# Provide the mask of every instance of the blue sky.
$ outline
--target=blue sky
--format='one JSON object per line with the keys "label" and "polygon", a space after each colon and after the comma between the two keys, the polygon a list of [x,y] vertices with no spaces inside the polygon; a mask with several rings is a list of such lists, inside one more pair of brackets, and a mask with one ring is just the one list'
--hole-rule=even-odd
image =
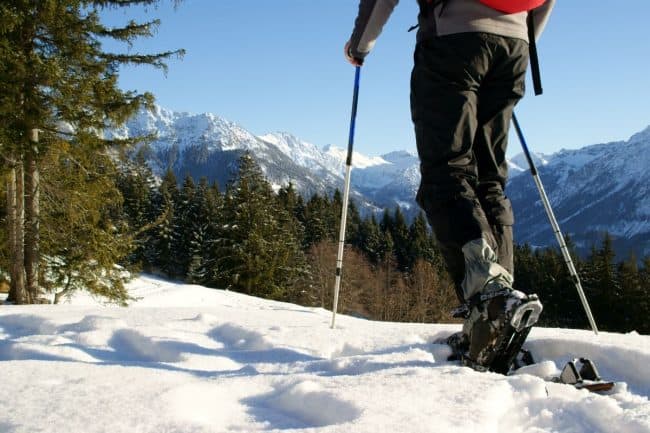
{"label": "blue sky", "polygon": [[[358,5],[356,0],[186,0],[174,10],[171,1],[164,1],[156,8],[130,8],[104,13],[105,22],[118,25],[132,18],[138,20],[159,18],[163,21],[155,38],[136,43],[130,50],[146,52],[183,48],[188,51],[184,59],[170,61],[168,74],[145,67],[122,69],[120,83],[123,88],[153,91],[159,104],[172,110],[215,113],[259,135],[275,131],[286,131],[319,146],[330,144],[345,147],[347,142],[354,68],[345,62],[341,51],[351,32]],[[567,148],[624,139],[650,125],[650,48],[647,24],[650,8],[649,0],[559,0],[539,45],[545,95],[534,98],[530,82],[527,97],[519,104],[517,112],[529,145],[534,151],[548,153]],[[417,8],[415,0],[401,0],[362,70],[355,149],[372,156],[403,149],[414,151],[415,147],[409,110],[409,83],[415,34],[406,31],[416,20]],[[520,151],[515,139],[510,142],[510,156]]]}

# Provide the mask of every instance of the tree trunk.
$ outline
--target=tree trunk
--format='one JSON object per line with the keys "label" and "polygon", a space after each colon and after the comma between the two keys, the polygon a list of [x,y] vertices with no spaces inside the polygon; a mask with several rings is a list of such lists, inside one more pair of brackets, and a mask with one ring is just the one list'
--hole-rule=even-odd
{"label": "tree trunk", "polygon": [[22,159],[10,171],[7,191],[8,219],[7,217],[9,242],[10,248],[10,264],[11,287],[8,299],[17,304],[23,304],[28,302],[27,294],[25,286],[24,225],[24,180]]}
{"label": "tree trunk", "polygon": [[53,304],[57,305],[69,292],[70,291],[69,288],[67,288],[63,290],[55,293]]}
{"label": "tree trunk", "polygon": [[[16,236],[15,232],[16,210],[16,172],[15,167],[11,167],[7,176],[6,197],[6,220],[7,246],[9,254],[10,263],[9,268],[10,274],[13,273],[13,256],[15,252]],[[16,302],[16,281],[11,274],[10,290],[8,296],[7,301],[12,302]]]}
{"label": "tree trunk", "polygon": [[30,132],[31,146],[26,154],[25,167],[26,171],[25,176],[25,249],[24,254],[25,260],[26,282],[26,289],[30,303],[34,303],[40,296],[39,277],[40,243],[39,227],[40,223],[40,176],[38,166],[38,150],[37,146],[38,140],[38,130],[33,128]]}

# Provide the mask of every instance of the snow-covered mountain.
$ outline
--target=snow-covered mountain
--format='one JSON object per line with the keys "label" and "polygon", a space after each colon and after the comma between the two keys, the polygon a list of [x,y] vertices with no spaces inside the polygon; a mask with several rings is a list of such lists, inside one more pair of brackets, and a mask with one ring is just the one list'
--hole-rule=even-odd
{"label": "snow-covered mountain", "polygon": [[[209,113],[200,114],[178,113],[158,107],[152,112],[142,111],[118,130],[110,131],[109,135],[120,137],[156,134],[157,138],[149,146],[147,158],[155,173],[161,175],[170,167],[180,179],[189,174],[196,178],[205,177],[223,186],[233,177],[236,161],[243,152],[249,151],[259,164],[268,180],[277,188],[292,182],[299,192],[307,196],[317,192],[330,194],[336,189],[342,189],[347,150],[331,145],[320,148],[285,132],[270,133],[262,136],[256,136],[236,124]],[[419,176],[417,156],[404,152],[395,152],[379,157],[369,157],[354,151],[353,158],[354,173],[351,196],[364,212],[376,211],[398,205],[415,210],[412,191],[417,187]]]}
{"label": "snow-covered mountain", "polygon": [[[347,150],[333,145],[319,147],[283,131],[257,136],[236,124],[209,113],[199,114],[180,113],[157,107],[154,112],[141,112],[114,134],[120,137],[156,133],[158,137],[151,145],[148,157],[153,169],[160,175],[170,166],[180,179],[190,173],[195,179],[204,176],[224,186],[234,174],[235,162],[244,151],[250,151],[271,183],[277,187],[292,182],[305,197],[315,193],[331,193],[335,188],[342,189]],[[627,141],[594,145],[575,150],[564,150],[552,155],[537,154],[533,156],[563,231],[571,236],[584,251],[602,239],[602,232],[607,231],[615,237],[615,247],[625,258],[632,249],[641,257],[650,254],[650,199],[648,194],[650,158],[650,127]],[[420,178],[418,157],[404,150],[370,158],[355,151],[353,156],[352,197],[363,211],[368,212],[401,206],[407,216],[413,216],[419,209],[414,200]],[[515,206],[517,240],[539,246],[554,245],[555,241],[531,177],[526,174],[528,167],[525,157],[521,154],[509,160],[511,177],[507,191]]]}
{"label": "snow-covered mountain", "polygon": [[[157,106],[154,112],[141,111],[122,128],[110,133],[119,137],[154,134],[158,136],[149,146],[148,160],[154,171],[160,175],[170,167],[180,179],[190,174],[196,179],[205,176],[211,181],[216,181],[223,187],[233,176],[237,160],[243,152],[248,151],[256,158],[267,178],[273,183],[278,186],[293,182],[299,190],[307,194],[328,190],[337,178],[333,171],[327,168],[327,160],[324,155],[320,159],[309,156],[317,148],[307,143],[301,143],[300,150],[296,145],[298,140],[287,135],[278,134],[264,138],[257,137],[236,124],[209,113],[196,114],[173,112]],[[292,154],[296,156],[296,162],[292,158]]]}
{"label": "snow-covered mountain", "polygon": [[[633,250],[639,258],[650,254],[650,172],[650,127],[625,141],[593,145],[577,150],[563,150],[549,157],[547,163],[538,167],[541,178],[563,232],[568,233],[582,250],[588,250],[592,244],[601,242],[605,231],[614,237],[614,248],[626,259]],[[508,185],[508,192],[516,212],[516,231],[519,239],[527,241],[534,245],[550,245],[554,243],[554,238],[531,176],[515,176]]]}
{"label": "snow-covered mountain", "polygon": [[[561,432],[584,433],[648,433],[650,429],[650,375],[646,372],[650,359],[650,337],[633,333],[626,334],[534,327],[525,347],[533,352],[540,363],[514,375],[480,373],[446,360],[450,349],[432,342],[460,329],[460,325],[379,322],[339,315],[336,329],[330,329],[331,311],[266,300],[227,291],[174,283],[144,276],[128,284],[129,293],[137,300],[128,308],[112,307],[79,293],[69,305],[3,306],[0,312],[0,364],[2,373],[0,431],[16,433],[48,432],[93,433],[233,433],[298,432],[411,433],[524,433]],[[617,383],[606,396],[543,380],[546,374],[556,375],[568,360],[582,356],[594,359],[602,376]]]}

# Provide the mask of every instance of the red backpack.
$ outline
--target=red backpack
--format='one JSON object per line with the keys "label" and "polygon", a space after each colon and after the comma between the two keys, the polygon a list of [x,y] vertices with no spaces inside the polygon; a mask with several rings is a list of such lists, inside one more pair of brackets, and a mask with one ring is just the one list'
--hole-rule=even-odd
{"label": "red backpack", "polygon": [[478,0],[482,3],[492,8],[509,14],[527,11],[529,11],[538,7],[545,3],[545,0]]}

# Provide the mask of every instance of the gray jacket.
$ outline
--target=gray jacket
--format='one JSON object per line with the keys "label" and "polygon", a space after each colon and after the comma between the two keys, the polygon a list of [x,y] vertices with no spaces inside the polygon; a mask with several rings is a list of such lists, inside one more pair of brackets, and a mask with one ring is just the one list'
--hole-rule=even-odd
{"label": "gray jacket", "polygon": [[[437,0],[433,0],[433,6],[429,6],[429,10],[420,14],[418,18],[419,26],[417,38],[418,42],[432,37],[467,32],[484,32],[509,37],[522,39],[528,41],[527,13],[505,14],[495,10],[481,3],[477,0],[447,0],[443,2]],[[399,0],[360,0],[359,11],[350,41],[350,52],[354,58],[363,59],[372,49],[385,24]],[[547,0],[545,4],[536,9],[534,13],[536,40],[543,30],[556,0]]]}

